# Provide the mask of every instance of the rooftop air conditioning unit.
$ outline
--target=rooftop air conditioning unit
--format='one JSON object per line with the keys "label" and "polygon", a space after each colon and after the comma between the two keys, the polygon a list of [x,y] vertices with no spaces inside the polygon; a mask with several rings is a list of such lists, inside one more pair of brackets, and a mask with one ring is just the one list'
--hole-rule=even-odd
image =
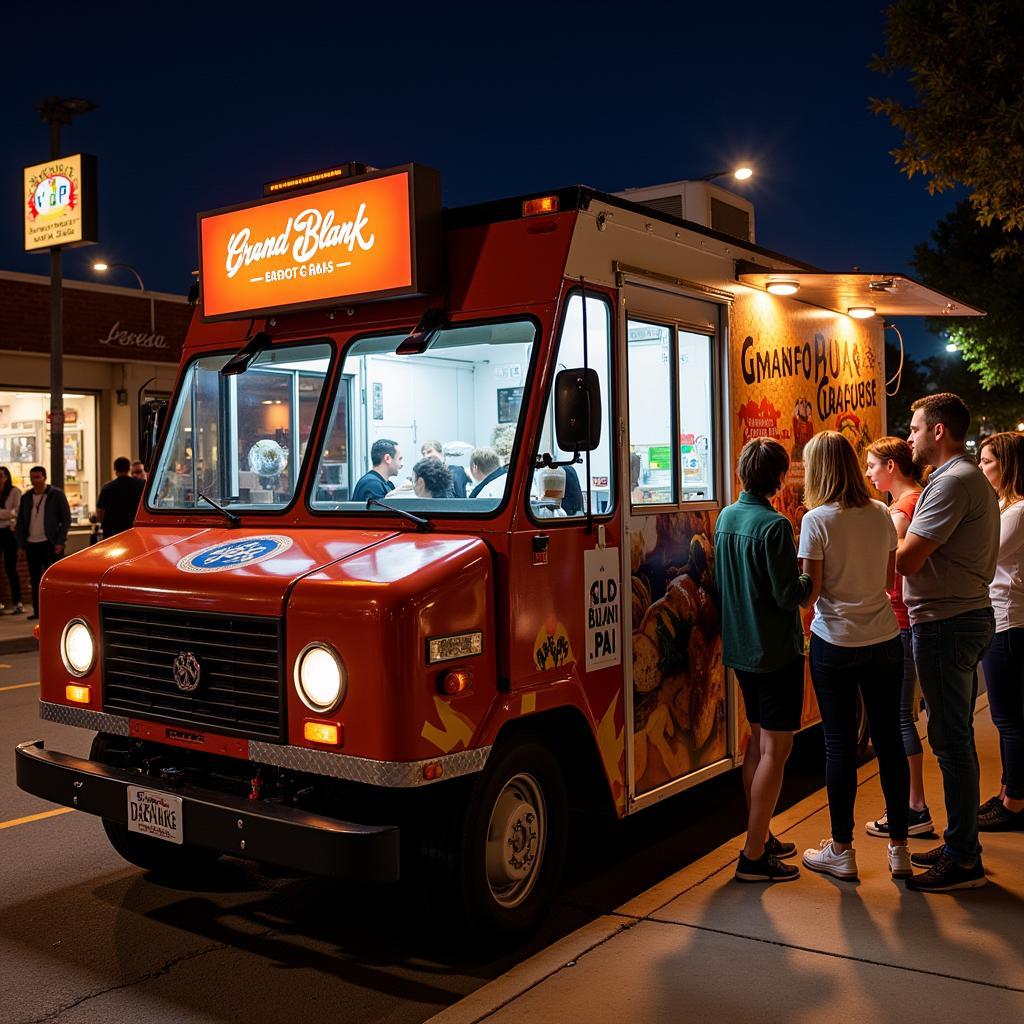
{"label": "rooftop air conditioning unit", "polygon": [[755,242],[754,208],[751,202],[722,187],[701,180],[683,180],[649,187],[627,189],[615,194],[620,197],[649,207],[659,212],[698,224],[751,243]]}

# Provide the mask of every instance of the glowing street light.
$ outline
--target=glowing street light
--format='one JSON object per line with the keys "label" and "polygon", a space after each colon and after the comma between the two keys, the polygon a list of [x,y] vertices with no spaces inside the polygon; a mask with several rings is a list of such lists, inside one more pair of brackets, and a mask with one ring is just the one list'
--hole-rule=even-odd
{"label": "glowing street light", "polygon": [[[131,265],[117,262],[113,263],[109,263],[102,261],[97,261],[93,263],[92,268],[95,272],[103,273],[116,268],[120,268],[129,271],[135,278],[141,291],[145,292],[146,290],[141,274]],[[151,333],[155,333],[155,304],[151,295],[150,300],[150,323]]]}
{"label": "glowing street light", "polygon": [[736,167],[730,170],[723,170],[704,175],[695,180],[704,181],[711,181],[721,177],[731,176],[737,181],[747,181],[753,176],[754,172],[751,166],[743,164]]}

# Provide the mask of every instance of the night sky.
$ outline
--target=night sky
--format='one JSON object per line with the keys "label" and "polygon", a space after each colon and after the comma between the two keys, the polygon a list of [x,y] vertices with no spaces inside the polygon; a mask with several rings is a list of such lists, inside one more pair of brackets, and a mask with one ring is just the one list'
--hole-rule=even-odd
{"label": "night sky", "polygon": [[[63,152],[93,152],[99,160],[101,244],[66,253],[65,276],[90,280],[94,259],[132,263],[152,290],[185,293],[196,265],[195,213],[260,197],[263,182],[353,158],[380,167],[414,161],[440,169],[446,206],[578,183],[611,191],[701,175],[749,160],[758,172],[752,182],[735,188],[754,200],[758,243],[831,270],[907,271],[913,249],[960,197],[930,197],[920,179],[906,180],[889,155],[900,135],[868,110],[868,96],[899,93],[900,85],[866,70],[883,43],[882,3],[860,2],[696,5],[665,5],[522,3],[512,5],[404,4],[330,5],[234,5],[230,14],[215,4],[72,4],[20,5],[4,15],[6,41],[0,98],[0,180],[8,197],[0,223],[0,269],[48,274],[47,256],[22,252],[21,167],[49,158],[49,132],[32,105],[47,94],[88,97],[99,106],[63,132]],[[940,351],[939,339],[913,320],[907,341],[916,356]],[[119,271],[108,283],[132,285],[130,276]]]}

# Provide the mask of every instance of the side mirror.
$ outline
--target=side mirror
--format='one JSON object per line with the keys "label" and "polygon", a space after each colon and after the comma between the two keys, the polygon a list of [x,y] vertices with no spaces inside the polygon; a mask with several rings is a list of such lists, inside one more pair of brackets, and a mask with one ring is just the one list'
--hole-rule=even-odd
{"label": "side mirror", "polygon": [[555,377],[555,428],[558,447],[566,452],[581,452],[592,451],[599,446],[601,431],[601,398],[599,377],[593,368],[576,368],[560,371]]}
{"label": "side mirror", "polygon": [[168,406],[168,401],[160,399],[153,399],[140,404],[139,413],[139,457],[149,472]]}

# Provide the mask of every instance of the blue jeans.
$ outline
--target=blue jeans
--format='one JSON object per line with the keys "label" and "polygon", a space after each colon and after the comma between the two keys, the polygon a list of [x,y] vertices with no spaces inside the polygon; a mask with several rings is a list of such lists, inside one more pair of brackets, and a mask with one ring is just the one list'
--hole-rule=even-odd
{"label": "blue jeans", "polygon": [[905,629],[900,631],[900,638],[903,649],[903,673],[900,703],[900,727],[905,751],[908,757],[924,753],[917,727],[917,675],[913,655],[911,629]]}
{"label": "blue jeans", "polygon": [[992,719],[999,733],[1002,768],[1002,782],[1010,799],[1024,799],[1024,628],[1017,627],[997,633],[984,659],[985,676]]}
{"label": "blue jeans", "polygon": [[913,649],[918,675],[929,713],[928,738],[942,772],[947,822],[944,838],[947,855],[964,867],[972,867],[979,857],[978,820],[980,775],[974,735],[973,716],[978,690],[978,666],[990,646],[994,633],[994,617],[991,607],[963,613],[946,619],[913,624]]}
{"label": "blue jeans", "polygon": [[812,679],[822,717],[826,747],[826,779],[833,841],[844,843],[853,842],[854,808],[857,786],[857,696],[859,691],[865,707],[872,741],[878,758],[880,779],[885,799],[891,838],[901,840],[907,839],[909,807],[909,767],[900,729],[901,681],[904,669],[903,646],[898,637],[876,644],[860,647],[843,647],[832,644],[812,632],[810,643],[810,659]]}

